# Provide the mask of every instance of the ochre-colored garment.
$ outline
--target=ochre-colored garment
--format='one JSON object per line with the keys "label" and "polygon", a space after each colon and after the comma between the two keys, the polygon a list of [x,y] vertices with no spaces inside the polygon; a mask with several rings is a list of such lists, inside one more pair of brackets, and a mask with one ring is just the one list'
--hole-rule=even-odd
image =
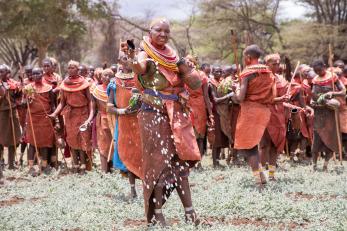
{"label": "ochre-colored garment", "polygon": [[[97,146],[101,155],[107,158],[113,141],[112,134],[107,115],[106,110],[107,98],[106,87],[101,84],[94,87],[92,93],[96,101],[97,107],[97,115],[95,120],[96,126],[96,134]],[[113,150],[111,150],[111,153],[113,153]]]}
{"label": "ochre-colored garment", "polygon": [[89,83],[81,76],[72,78],[68,77],[61,83],[60,87],[61,93],[61,97],[65,100],[66,104],[61,114],[63,115],[65,123],[66,136],[66,140],[68,144],[71,148],[76,150],[91,151],[91,130],[90,125],[87,130],[83,132],[80,131],[79,128],[89,117],[89,101],[87,97],[87,94],[89,90]]}
{"label": "ochre-colored garment", "polygon": [[[170,190],[173,190],[178,177],[189,175],[188,165],[177,156],[174,139],[173,141],[169,117],[162,113],[140,111],[138,115],[140,128],[143,154],[143,167],[144,175],[143,184],[145,204],[145,210],[148,222],[153,217],[154,213],[153,193],[154,187],[162,187],[166,197],[163,198],[162,205],[167,200],[170,194]],[[156,123],[155,121],[160,121],[160,123]]]}
{"label": "ochre-colored garment", "polygon": [[[11,79],[10,78],[7,82],[9,87],[4,96],[0,97],[0,132],[1,130],[0,139],[0,144],[6,147],[15,145],[14,143],[18,144],[21,136],[20,126],[18,116],[16,109],[16,98],[18,97],[19,89],[19,83]],[[14,129],[14,137],[12,131]],[[10,107],[12,110],[12,116],[11,112]],[[12,125],[12,120],[13,122],[13,128]]]}
{"label": "ochre-colored garment", "polygon": [[[315,112],[314,121],[314,136],[312,148],[312,152],[327,151],[326,149],[327,147],[330,151],[338,153],[339,151],[338,144],[338,140],[335,119],[335,111],[326,105],[319,105],[314,108]],[[337,89],[336,83],[338,79],[336,75],[331,76],[331,72],[326,72],[324,77],[317,76],[312,80],[313,86],[313,100],[317,101],[318,95],[329,92],[333,90],[332,86],[333,82],[335,85],[335,89]]]}
{"label": "ochre-colored garment", "polygon": [[[146,216],[148,222],[151,222],[154,212],[153,191],[155,187],[161,188],[164,192],[168,193],[162,202],[164,203],[170,194],[169,191],[173,190],[175,186],[175,179],[184,176],[188,177],[188,162],[193,161],[197,161],[201,159],[199,150],[191,121],[188,114],[185,112],[181,103],[177,101],[178,95],[185,91],[183,81],[172,66],[178,59],[174,50],[167,46],[162,50],[157,50],[151,46],[152,52],[160,56],[160,60],[148,52],[148,46],[144,47],[144,43],[150,43],[146,37],[142,43],[141,48],[146,52],[148,56],[159,62],[158,67],[159,73],[164,76],[169,83],[169,87],[159,92],[148,89],[145,89],[142,84],[140,89],[144,89],[144,95],[150,95],[162,101],[161,111],[154,110],[155,106],[148,103],[143,102],[142,109],[138,114],[143,160],[142,164],[143,170],[143,186]],[[169,65],[169,67],[163,66],[161,62],[165,62],[164,65]]]}
{"label": "ochre-colored garment", "polygon": [[[303,137],[307,138],[310,143],[312,143],[313,137],[313,119],[308,117],[305,115],[305,111],[301,110],[297,113],[290,113],[290,109],[288,111],[290,115],[289,116],[291,119],[292,124],[292,128],[300,131]],[[310,103],[309,97],[311,99],[312,95],[311,91],[311,87],[306,81],[301,84],[298,82],[292,84],[292,89],[290,94],[291,98],[291,104],[300,107],[302,106],[300,102],[301,99],[306,105]]]}
{"label": "ochre-colored garment", "polygon": [[[203,90],[202,86],[201,87],[195,90],[193,90],[188,87],[186,87],[187,90],[189,94],[188,106],[190,109],[191,114],[191,118],[195,133],[197,138],[204,138],[206,134],[207,124],[207,113],[206,106],[204,98]],[[202,85],[206,84],[208,84],[208,78],[204,72],[200,71],[199,70],[200,78],[201,82],[202,80]]]}
{"label": "ochre-colored garment", "polygon": [[[118,115],[118,127],[119,131],[118,142],[118,150],[120,158],[123,163],[129,171],[133,173],[137,176],[143,179],[142,158],[142,154],[140,134],[139,124],[136,113],[132,114],[126,115]],[[132,95],[131,90],[135,86],[134,78],[120,78],[120,74],[116,75],[116,108],[125,108],[129,106],[129,101]]]}
{"label": "ochre-colored garment", "polygon": [[[234,102],[230,103],[231,102],[227,100],[223,102],[219,104],[218,103],[217,111],[220,117],[221,131],[227,136],[229,140],[229,143],[233,146],[234,144],[237,119],[240,108],[239,104],[233,103]],[[231,92],[230,88],[234,88],[237,89],[238,87],[238,83],[232,76],[228,76],[222,80],[218,87],[218,92],[217,96],[220,97],[224,96],[229,93]]]}
{"label": "ochre-colored garment", "polygon": [[62,81],[60,76],[56,73],[52,73],[52,74],[45,73],[43,76],[43,83],[48,84],[51,86],[52,86],[53,89],[57,87],[61,82]]}
{"label": "ochre-colored garment", "polygon": [[[270,120],[266,129],[267,129],[268,133],[271,138],[272,143],[275,145],[277,152],[280,152],[284,150],[284,148],[286,140],[286,120],[285,109],[282,102],[278,102],[280,103],[270,104],[270,109],[271,113]],[[279,75],[275,74],[277,75],[274,75],[275,79],[276,89],[277,94],[276,97],[280,97],[286,94],[288,85],[288,83],[283,76]]]}
{"label": "ochre-colored garment", "polygon": [[[340,125],[340,129],[342,133],[347,133],[347,110],[346,97],[341,97],[337,99],[340,101],[339,115]],[[343,76],[339,78],[341,82],[347,89],[347,78]]]}
{"label": "ochre-colored garment", "polygon": [[[55,140],[53,124],[51,119],[46,116],[52,113],[52,98],[51,93],[52,87],[49,85],[44,83],[42,84],[37,84],[33,83],[28,86],[36,90],[33,96],[29,101],[30,103],[27,112],[31,114],[26,116],[26,121],[27,125],[26,129],[26,133],[28,141],[31,145],[35,146],[35,141],[38,148],[44,148],[53,147],[54,142]],[[31,132],[34,131],[34,134]]]}
{"label": "ochre-colored garment", "polygon": [[[218,105],[215,101],[214,103],[213,97],[210,97],[212,104],[212,110],[214,118],[214,142],[212,143],[212,147],[215,148],[224,148],[228,147],[229,143],[228,137],[222,130],[221,120],[220,115],[218,112],[219,106],[223,106],[224,105],[219,105],[225,103],[223,102],[219,104]],[[217,90],[222,80],[221,78],[218,82],[215,78],[211,78],[210,81],[209,88],[210,94],[212,94],[212,90],[218,97],[217,93]]]}
{"label": "ochre-colored garment", "polygon": [[24,128],[26,124],[26,118],[27,110],[26,105],[22,105],[18,106],[17,104],[17,109],[19,120],[19,122],[21,127]]}
{"label": "ochre-colored garment", "polygon": [[[20,98],[19,96],[16,100],[16,107],[18,114],[20,125],[23,131],[24,127],[25,129],[26,123],[27,107],[26,103],[22,103],[24,102],[23,97],[23,93]],[[25,78],[23,82],[24,87],[25,86],[33,82],[34,81],[31,81],[27,78]]]}
{"label": "ochre-colored garment", "polygon": [[240,105],[241,108],[239,114],[236,127],[235,138],[235,149],[250,149],[258,145],[262,137],[270,119],[271,113],[269,108],[269,104],[272,103],[274,96],[274,78],[272,75],[270,70],[264,65],[259,64],[257,65],[251,65],[246,67],[240,75],[241,83],[242,85],[242,79],[252,75],[257,75],[248,81],[247,92],[244,101]]}

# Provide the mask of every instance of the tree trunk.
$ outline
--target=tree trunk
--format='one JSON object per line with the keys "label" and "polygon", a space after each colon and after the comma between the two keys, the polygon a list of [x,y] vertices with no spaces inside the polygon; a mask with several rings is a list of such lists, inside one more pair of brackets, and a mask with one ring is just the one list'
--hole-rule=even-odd
{"label": "tree trunk", "polygon": [[37,44],[38,52],[38,63],[40,67],[42,64],[42,62],[46,57],[47,52],[49,44]]}

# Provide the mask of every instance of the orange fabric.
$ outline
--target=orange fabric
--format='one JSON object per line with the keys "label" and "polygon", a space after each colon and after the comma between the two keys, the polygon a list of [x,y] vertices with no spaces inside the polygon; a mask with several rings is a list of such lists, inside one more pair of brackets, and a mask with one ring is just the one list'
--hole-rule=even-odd
{"label": "orange fabric", "polygon": [[[107,116],[106,111],[104,112],[98,112],[97,116],[96,117],[96,124],[97,140],[97,144],[99,151],[101,155],[107,158],[112,141],[113,143],[112,133],[108,125],[108,120]],[[113,153],[112,149],[110,153]]]}
{"label": "orange fabric", "polygon": [[[52,88],[49,84],[38,85],[31,83],[32,87],[34,88],[36,92],[33,97],[31,102],[29,105],[31,114],[26,116],[26,120],[27,126],[26,131],[28,141],[31,145],[35,145],[34,138],[35,135],[36,144],[38,148],[49,147],[53,147],[55,141],[53,124],[51,119],[46,116],[51,113],[51,106],[53,102],[51,102],[50,91]],[[31,116],[32,124],[31,123],[29,115]],[[32,133],[32,129],[34,130],[34,134]],[[26,111],[29,113],[29,110]]]}
{"label": "orange fabric", "polygon": [[338,79],[338,78],[335,74],[330,72],[331,71],[326,71],[325,75],[323,77],[317,76],[313,78],[312,83],[316,85],[322,86],[326,86],[331,87],[333,82],[334,84]]}
{"label": "orange fabric", "polygon": [[60,89],[67,92],[75,92],[83,90],[89,87],[90,85],[90,84],[85,78],[81,76],[76,76],[78,77],[69,77],[65,79],[64,80],[60,85],[59,88]]}
{"label": "orange fabric", "polygon": [[[339,110],[340,128],[342,133],[347,133],[347,109],[346,98],[345,97],[339,98],[337,99],[340,101],[341,105],[339,109]],[[347,86],[347,78],[343,76],[339,78],[341,82],[346,88]]]}
{"label": "orange fabric", "polygon": [[248,82],[247,90],[245,100],[240,105],[240,114],[239,112],[236,128],[235,139],[235,143],[234,147],[237,149],[250,149],[258,145],[262,137],[270,119],[271,113],[268,104],[272,102],[274,97],[273,86],[274,88],[274,78],[266,66],[264,67],[258,67],[264,65],[253,65],[245,68],[245,70],[241,74],[241,79],[246,78],[250,74],[256,73],[258,75],[250,80]]}
{"label": "orange fabric", "polygon": [[347,109],[346,102],[345,104],[340,106],[339,113],[340,125],[340,129],[342,133],[347,133]]}
{"label": "orange fabric", "polygon": [[93,85],[93,89],[92,86],[90,89],[92,94],[95,98],[96,99],[102,102],[106,103],[108,99],[107,93],[106,91],[106,87],[101,84],[97,85]]}
{"label": "orange fabric", "polygon": [[[95,85],[92,95],[94,96],[97,106],[97,115],[95,120],[96,126],[97,147],[98,147],[100,154],[106,158],[108,157],[109,150],[110,150],[113,139],[112,132],[109,126],[109,123],[107,115],[106,110],[107,99],[106,86],[105,86],[101,84],[99,85]],[[111,150],[111,153],[113,153],[113,150]]]}
{"label": "orange fabric", "polygon": [[46,73],[44,74],[42,79],[43,83],[51,85],[53,88],[57,87],[60,83],[61,82],[61,78],[58,74],[54,73],[50,74]]}
{"label": "orange fabric", "polygon": [[[267,127],[267,130],[270,136],[272,141],[276,148],[278,152],[280,152],[284,150],[284,148],[286,140],[286,124],[285,109],[282,102],[270,105],[270,109],[271,113],[270,120]],[[275,96],[278,97],[285,95],[287,91],[288,83],[283,76],[279,75],[275,75],[277,95]]]}
{"label": "orange fabric", "polygon": [[[188,106],[190,108],[191,112],[191,118],[193,126],[197,136],[197,138],[201,138],[205,137],[207,126],[207,114],[205,102],[203,93],[203,89],[202,86],[196,90],[193,90],[188,87],[185,88],[188,90],[189,95]],[[201,82],[202,81],[203,85],[207,84],[208,80],[206,75],[203,71],[199,71],[200,77]]]}
{"label": "orange fabric", "polygon": [[271,113],[269,108],[267,105],[255,102],[246,101],[240,104],[240,111],[238,117],[236,128],[235,137],[235,146],[234,144],[235,149],[250,149],[256,146],[260,141],[262,137],[270,119]]}
{"label": "orange fabric", "polygon": [[61,114],[63,115],[65,123],[66,136],[66,140],[69,146],[73,149],[87,151],[91,151],[91,130],[90,125],[87,130],[83,132],[80,131],[79,128],[89,117],[89,102],[85,92],[90,90],[88,88],[78,91],[73,91],[73,92],[62,90],[62,96],[65,100],[66,104]]}
{"label": "orange fabric", "polygon": [[347,86],[347,77],[343,76],[342,76],[339,78],[343,85],[346,86]]}
{"label": "orange fabric", "polygon": [[[118,127],[119,131],[118,144],[118,149],[120,158],[129,171],[133,173],[137,176],[143,179],[142,162],[142,155],[140,135],[137,114],[132,114],[128,115],[118,115]],[[131,97],[131,87],[134,87],[134,79],[120,79],[116,77],[116,82],[117,86],[116,91],[116,104],[117,108],[125,108],[129,105],[129,101]]]}
{"label": "orange fabric", "polygon": [[258,103],[265,104],[272,103],[274,97],[273,86],[274,82],[274,78],[271,72],[267,67],[268,66],[257,64],[259,65],[255,65],[247,66],[243,72],[241,73],[240,78],[242,79],[250,75],[251,74],[257,74],[257,77],[256,77],[252,79],[248,82],[248,86],[246,94],[245,101],[260,102]]}
{"label": "orange fabric", "polygon": [[[14,143],[18,144],[21,136],[20,123],[19,125],[18,115],[16,109],[16,104],[17,92],[19,88],[18,82],[11,80],[6,80],[10,87],[10,90],[7,90],[5,96],[1,97],[0,98],[0,144],[6,147],[14,145]],[[15,140],[13,140],[13,136],[12,129],[14,129]],[[12,128],[12,120],[14,126]],[[13,112],[11,116],[11,111]]]}
{"label": "orange fabric", "polygon": [[196,142],[195,141],[195,136],[193,128],[189,118],[182,110],[182,106],[178,103],[174,101],[168,101],[165,101],[165,104],[168,116],[170,120],[170,124],[172,132],[174,137],[175,145],[177,152],[177,154],[181,160],[186,160],[197,161],[201,160],[200,153]]}
{"label": "orange fabric", "polygon": [[17,105],[17,109],[19,120],[19,122],[22,128],[24,128],[26,124],[26,120],[27,108],[24,106],[18,107]]}
{"label": "orange fabric", "polygon": [[[304,111],[299,111],[299,113],[295,114],[290,114],[290,116],[293,122],[294,128],[299,129],[302,135],[309,140],[310,143],[312,143],[313,137],[313,119],[308,118],[305,114]],[[311,89],[307,81],[304,80],[302,85],[297,85],[299,84],[292,85],[292,89],[291,94],[292,104],[296,106],[301,107],[298,97],[299,97],[298,94],[303,93],[304,99],[304,103],[305,101],[306,105],[310,103],[310,100],[312,96],[311,90]],[[311,96],[308,96],[308,94],[311,94]]]}

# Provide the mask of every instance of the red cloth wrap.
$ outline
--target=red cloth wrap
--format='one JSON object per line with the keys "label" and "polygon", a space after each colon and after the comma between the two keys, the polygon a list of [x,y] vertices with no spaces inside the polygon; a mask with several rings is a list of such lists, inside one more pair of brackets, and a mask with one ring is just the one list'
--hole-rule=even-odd
{"label": "red cloth wrap", "polygon": [[256,74],[257,76],[250,80],[248,82],[247,90],[245,100],[240,105],[240,110],[237,122],[235,136],[235,143],[234,147],[237,149],[250,149],[258,145],[262,137],[270,119],[271,113],[268,105],[273,101],[274,95],[273,88],[274,82],[274,78],[272,75],[270,70],[264,65],[253,65],[247,66],[240,76],[241,80],[252,74]]}

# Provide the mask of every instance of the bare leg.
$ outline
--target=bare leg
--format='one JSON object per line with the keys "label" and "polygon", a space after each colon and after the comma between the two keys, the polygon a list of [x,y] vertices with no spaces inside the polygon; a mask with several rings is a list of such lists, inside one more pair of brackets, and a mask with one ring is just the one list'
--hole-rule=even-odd
{"label": "bare leg", "polygon": [[35,155],[35,147],[31,145],[30,144],[28,149],[27,156],[27,157],[29,165],[29,167],[33,167],[34,163]]}
{"label": "bare leg", "polygon": [[[204,139],[202,138],[198,138],[197,141],[198,146],[200,153],[201,157],[201,159],[204,154]],[[199,161],[197,165],[197,168],[201,169],[202,168],[201,163],[201,161]]]}
{"label": "bare leg", "polygon": [[8,147],[8,159],[9,169],[13,170],[16,169],[14,165],[15,159],[15,150],[16,148],[12,145]]}
{"label": "bare leg", "polygon": [[272,182],[273,181],[275,180],[275,173],[277,161],[278,155],[278,153],[275,146],[273,144],[270,148],[270,156],[268,168],[269,172],[269,178]]}
{"label": "bare leg", "polygon": [[23,159],[24,153],[27,147],[27,142],[26,144],[23,140],[20,144],[20,149],[21,153],[19,162],[22,167],[23,165]]}
{"label": "bare leg", "polygon": [[0,184],[1,184],[5,183],[2,181],[3,175],[4,164],[3,155],[3,150],[4,152],[3,147],[4,146],[0,145]]}
{"label": "bare leg", "polygon": [[269,162],[270,158],[270,154],[269,156],[271,148],[270,145],[266,145],[266,146],[261,147],[259,151],[260,163],[263,165],[261,166],[266,166],[270,161]]}
{"label": "bare leg", "polygon": [[3,178],[3,170],[4,166],[3,159],[3,148],[1,144],[0,147],[0,184],[4,184],[3,183],[1,179]]}
{"label": "bare leg", "polygon": [[332,157],[333,156],[333,152],[326,152],[325,157],[325,159],[323,167],[323,171],[327,171],[328,169],[328,165],[329,161]]}
{"label": "bare leg", "polygon": [[5,163],[4,160],[4,148],[1,144],[0,146],[0,163],[3,167]]}
{"label": "bare leg", "polygon": [[266,129],[260,142],[259,147],[259,153],[260,161],[262,165],[263,166],[267,166],[267,164],[269,164],[270,159],[270,155],[272,143],[271,138],[269,134]]}
{"label": "bare leg", "polygon": [[164,227],[167,226],[165,219],[163,215],[162,210],[163,193],[163,187],[159,184],[157,184],[154,189],[154,210],[155,220],[157,223],[158,221],[160,225]]}
{"label": "bare leg", "polygon": [[131,196],[133,199],[137,197],[137,195],[135,185],[135,180],[136,176],[131,172],[129,170],[128,175],[128,177],[131,189]]}
{"label": "bare leg", "polygon": [[80,164],[81,164],[80,166],[80,170],[81,174],[84,174],[86,169],[86,167],[87,155],[85,151],[79,150]]}
{"label": "bare leg", "polygon": [[80,165],[79,164],[79,151],[77,150],[71,149],[71,153],[73,162],[73,173],[77,173]]}
{"label": "bare leg", "polygon": [[343,158],[345,160],[347,160],[347,140],[343,140],[343,149],[344,147]]}
{"label": "bare leg", "polygon": [[248,165],[251,167],[253,174],[255,178],[256,184],[258,185],[259,189],[262,189],[262,184],[265,184],[266,182],[266,181],[261,164],[259,158],[258,146],[256,146],[251,149],[243,150],[242,151],[242,152],[247,158]]}
{"label": "bare leg", "polygon": [[218,167],[220,165],[218,160],[218,156],[220,155],[221,148],[217,148],[213,147],[212,149],[212,153],[213,167]]}
{"label": "bare leg", "polygon": [[226,159],[226,162],[229,166],[231,161],[231,160],[233,156],[234,151],[232,147],[230,146],[232,145],[229,145],[228,149],[227,153],[228,152]]}
{"label": "bare leg", "polygon": [[49,150],[49,148],[40,148],[41,162],[41,168],[44,174],[48,175],[50,171],[50,169],[48,167]]}
{"label": "bare leg", "polygon": [[100,154],[101,168],[101,170],[105,173],[107,173],[109,170],[107,159],[107,157],[104,157],[106,156]]}
{"label": "bare leg", "polygon": [[51,167],[56,168],[54,169],[58,169],[58,164],[57,151],[57,147],[55,146],[51,147],[53,148],[49,148],[49,160]]}
{"label": "bare leg", "polygon": [[313,170],[316,171],[317,169],[317,162],[319,154],[318,152],[314,152],[312,153],[313,159]]}
{"label": "bare leg", "polygon": [[87,151],[85,152],[86,166],[86,170],[88,171],[92,171],[93,164],[92,161],[92,157],[94,152],[94,148],[93,150]]}
{"label": "bare leg", "polygon": [[197,219],[197,215],[193,207],[192,202],[191,196],[191,192],[188,179],[188,170],[187,168],[185,172],[183,172],[183,176],[178,177],[177,184],[178,184],[176,188],[181,201],[184,207],[185,213],[185,217],[187,222],[191,222],[197,225],[200,221]]}

